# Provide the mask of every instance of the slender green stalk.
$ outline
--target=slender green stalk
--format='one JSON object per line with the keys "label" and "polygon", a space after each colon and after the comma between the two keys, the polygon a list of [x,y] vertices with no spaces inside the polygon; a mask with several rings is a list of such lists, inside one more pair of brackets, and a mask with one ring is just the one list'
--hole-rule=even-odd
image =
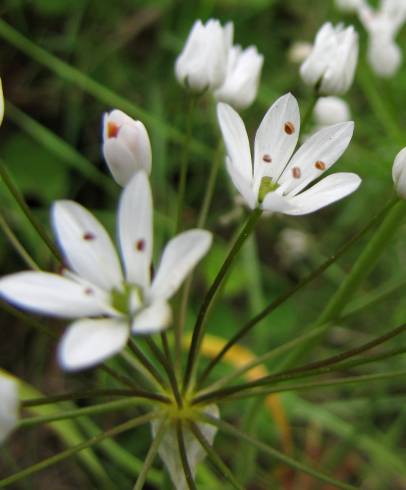
{"label": "slender green stalk", "polygon": [[77,408],[76,409],[54,414],[27,418],[24,418],[19,421],[18,427],[30,427],[35,425],[47,423],[59,420],[71,419],[87,415],[94,415],[107,412],[124,409],[131,407],[133,407],[139,403],[139,399],[135,397],[133,398],[127,398],[123,400],[119,400],[110,402],[106,402],[92,406],[83,408]]}
{"label": "slender green stalk", "polygon": [[323,330],[318,337],[314,338],[303,344],[282,362],[280,367],[283,368],[292,364],[303,356],[308,354],[317,342],[322,336],[331,321],[339,317],[345,306],[352,298],[356,290],[364,279],[371,271],[379,259],[388,244],[402,223],[406,215],[406,202],[398,200],[394,206],[389,210],[385,218],[354,264],[349,274],[332,297],[317,319],[313,328],[325,325]]}
{"label": "slender green stalk", "polygon": [[315,89],[312,94],[309,102],[301,121],[301,134],[305,134],[305,132],[311,119],[313,112],[315,106],[319,97],[318,91],[319,90]]}
{"label": "slender green stalk", "polygon": [[160,446],[162,440],[165,434],[166,430],[166,418],[160,422],[160,423],[151,445],[145,458],[144,464],[133,488],[133,490],[142,490],[142,489],[147,478],[148,473],[153,463]]}
{"label": "slender green stalk", "polygon": [[32,212],[26,203],[22,195],[14,183],[5,166],[3,162],[0,162],[0,175],[4,183],[11,194],[15,200],[17,204],[21,210],[38,234],[54,256],[58,262],[62,262],[60,254],[58,250],[55,246],[53,242],[49,237],[45,229],[42,224],[37,221]]}
{"label": "slender green stalk", "polygon": [[8,224],[4,217],[0,211],[0,226],[4,234],[14,249],[29,268],[34,270],[38,270],[40,269],[37,263],[33,259],[22,244]]}
{"label": "slender green stalk", "polygon": [[332,485],[338,488],[346,490],[356,490],[356,487],[334,479],[327,475],[314,469],[311,467],[292,458],[265,444],[245,433],[234,427],[230,424],[222,420],[205,414],[201,414],[200,417],[202,421],[218,427],[218,429],[250,444],[277,460],[298,471],[303,472]]}
{"label": "slender green stalk", "polygon": [[165,390],[166,384],[160,373],[156,369],[146,356],[145,356],[132,339],[129,339],[128,345],[131,351],[135,356],[138,360],[144,367],[155,379]]}
{"label": "slender green stalk", "polygon": [[[164,122],[161,119],[142,109],[135,104],[120,96],[110,89],[97,82],[75,67],[71,66],[34,43],[29,39],[16,30],[0,18],[0,36],[12,45],[23,52],[38,63],[44,65],[58,76],[69,83],[80,88],[100,101],[110,107],[115,107],[122,110],[134,118],[141,119],[146,124],[154,127],[173,141],[179,143],[183,143],[184,139],[184,135],[172,125]],[[212,150],[206,146],[195,140],[192,140],[190,146],[191,150],[196,153],[207,157],[211,156]]]}
{"label": "slender green stalk", "polygon": [[146,381],[147,381],[150,386],[159,391],[165,391],[160,383],[158,383],[154,376],[152,376],[149,370],[145,368],[143,364],[133,355],[131,351],[125,350],[120,353],[122,358],[137,374],[141,374]]}
{"label": "slender green stalk", "polygon": [[119,425],[111,429],[101,433],[90,439],[80,444],[74,446],[53,456],[20,471],[9,477],[0,480],[0,488],[3,488],[15,483],[20,480],[32,475],[48,467],[66,459],[74,455],[83,450],[91,447],[102,442],[104,440],[115,436],[119,434],[151,421],[160,414],[157,412],[151,412]]}
{"label": "slender green stalk", "polygon": [[196,322],[194,328],[185,374],[183,388],[185,393],[193,377],[197,358],[199,354],[200,346],[204,332],[205,320],[209,310],[222,283],[227,274],[230,270],[242,246],[253,230],[262,213],[262,209],[256,208],[249,215],[245,224],[230,250],[212,285],[206,294],[197,316]]}
{"label": "slender green stalk", "polygon": [[244,490],[243,486],[239,484],[239,483],[233,474],[227,466],[221,459],[206,439],[200,430],[197,424],[190,422],[190,429],[207,454],[209,458],[213,463],[225,477],[236,490]]}
{"label": "slender green stalk", "polygon": [[21,312],[4,301],[0,299],[0,305],[1,309],[21,320],[23,325],[28,325],[36,330],[40,333],[45,335],[51,338],[56,339],[60,336],[52,329],[29,316]]}
{"label": "slender green stalk", "polygon": [[384,216],[387,216],[398,201],[395,197],[389,201],[383,209],[379,212],[368,222],[366,226],[340,247],[338,251],[324,262],[315,270],[303,279],[294,287],[284,292],[276,298],[259,313],[239,329],[236,333],[226,344],[216,356],[212,359],[204,370],[198,381],[197,385],[201,386],[214,367],[218,364],[227,352],[256,326],[260,322],[294,295],[298,291],[317,278],[329,267],[334,263],[355,243],[360,239],[378,223],[382,220]]}
{"label": "slender green stalk", "polygon": [[130,388],[139,389],[140,387],[131,379],[119,373],[118,373],[110,367],[106,365],[104,365],[99,368],[104,371],[117,381],[122,384]]}
{"label": "slender green stalk", "polygon": [[178,448],[182,465],[186,480],[189,490],[197,490],[191,470],[189,465],[185,443],[184,439],[183,428],[181,420],[177,420],[176,427],[176,437],[177,435]]}

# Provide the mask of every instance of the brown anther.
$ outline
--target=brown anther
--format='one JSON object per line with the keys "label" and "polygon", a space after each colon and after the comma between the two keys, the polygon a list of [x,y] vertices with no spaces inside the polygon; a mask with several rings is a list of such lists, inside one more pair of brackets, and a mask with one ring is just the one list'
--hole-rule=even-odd
{"label": "brown anther", "polygon": [[271,163],[272,161],[272,159],[270,155],[268,154],[264,154],[262,158],[264,162]]}
{"label": "brown anther", "polygon": [[86,288],[84,291],[86,295],[90,295],[94,294],[94,290],[91,288]]}
{"label": "brown anther", "polygon": [[107,134],[108,138],[116,138],[120,129],[120,126],[115,123],[110,121],[110,122],[107,123]]}
{"label": "brown anther", "polygon": [[323,161],[317,160],[319,161],[316,161],[314,165],[317,169],[321,170],[325,170],[326,169],[326,165]]}
{"label": "brown anther", "polygon": [[140,252],[144,251],[146,243],[145,244],[145,240],[141,239],[140,239],[136,241],[135,246],[136,250]]}
{"label": "brown anther", "polygon": [[295,131],[295,127],[293,123],[289,121],[284,124],[284,130],[288,135],[292,135]]}
{"label": "brown anther", "polygon": [[85,232],[83,235],[83,239],[89,241],[93,240],[95,239],[95,235],[93,233],[89,232]]}
{"label": "brown anther", "polygon": [[292,168],[292,173],[293,177],[297,179],[301,177],[301,172],[300,168],[295,166],[295,167]]}

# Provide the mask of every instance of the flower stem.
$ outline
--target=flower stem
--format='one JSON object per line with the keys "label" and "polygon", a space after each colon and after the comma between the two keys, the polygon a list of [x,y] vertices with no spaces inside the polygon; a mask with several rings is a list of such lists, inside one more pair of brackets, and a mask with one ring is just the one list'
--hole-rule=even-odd
{"label": "flower stem", "polygon": [[212,359],[204,370],[197,383],[198,387],[202,385],[212,370],[221,360],[228,351],[240,340],[252,330],[255,326],[289,299],[298,291],[317,278],[329,267],[339,259],[355,243],[360,239],[376,225],[381,222],[394,206],[398,202],[397,198],[390,200],[384,208],[379,212],[368,222],[366,226],[340,247],[339,250],[324,262],[315,270],[303,279],[296,285],[292,288],[284,292],[277,297],[260,312],[239,329],[236,333],[226,344],[216,356]]}
{"label": "flower stem", "polygon": [[204,331],[205,319],[219,289],[225,277],[231,268],[236,257],[245,241],[253,230],[262,213],[262,209],[256,208],[249,215],[239,235],[232,246],[212,285],[208,290],[198,313],[193,333],[185,374],[183,387],[184,393],[188,388],[190,382],[194,375],[195,365],[199,352],[200,346]]}
{"label": "flower stem", "polygon": [[44,227],[37,221],[32,212],[26,203],[22,195],[14,183],[5,166],[3,163],[0,163],[0,175],[4,183],[15,200],[17,204],[28,220],[43,241],[49,249],[52,254],[58,262],[62,262],[59,252],[52,241],[49,237]]}
{"label": "flower stem", "polygon": [[161,375],[154,366],[138,347],[132,339],[129,339],[128,345],[131,351],[142,365],[165,390],[166,384],[164,380]]}
{"label": "flower stem", "polygon": [[13,475],[0,480],[0,488],[3,488],[34,474],[48,467],[66,459],[74,455],[83,450],[98,444],[104,440],[115,436],[123,432],[144,424],[152,420],[158,416],[158,412],[151,412],[126,422],[106,431],[101,433],[82,443],[74,446],[16,473]]}
{"label": "flower stem", "polygon": [[300,127],[301,134],[305,134],[305,130],[306,130],[308,125],[310,122],[313,111],[319,97],[318,91],[319,90],[315,89],[312,94],[309,102],[301,121],[301,129]]}
{"label": "flower stem", "polygon": [[166,417],[160,424],[158,428],[157,432],[154,437],[151,445],[145,458],[144,464],[133,488],[133,490],[142,490],[147,477],[149,471],[153,463],[166,430],[165,423],[166,425]]}
{"label": "flower stem", "polygon": [[177,420],[176,425],[176,432],[179,452],[181,461],[186,480],[189,490],[197,490],[187,457],[187,453],[184,439],[183,428],[181,420]]}
{"label": "flower stem", "polygon": [[261,442],[224,421],[205,414],[201,414],[200,417],[202,421],[218,427],[218,429],[250,444],[277,460],[298,471],[306,473],[320,480],[330,484],[338,488],[346,490],[356,490],[357,487],[338,481],[323,473],[316,470],[311,467],[292,458]]}

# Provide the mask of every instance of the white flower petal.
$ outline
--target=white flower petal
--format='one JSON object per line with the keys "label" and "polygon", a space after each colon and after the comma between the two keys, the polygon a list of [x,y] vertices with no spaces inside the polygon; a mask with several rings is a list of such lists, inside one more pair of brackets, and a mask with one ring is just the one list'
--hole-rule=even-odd
{"label": "white flower petal", "polygon": [[401,198],[406,199],[406,148],[403,148],[396,156],[393,164],[392,171],[392,176],[396,191]]}
{"label": "white flower petal", "polygon": [[359,187],[361,180],[358,175],[351,173],[335,173],[326,177],[304,192],[289,199],[290,204],[296,208],[290,211],[285,211],[286,214],[295,215],[302,215],[311,213],[347,196],[353,192]]}
{"label": "white flower petal", "polygon": [[84,319],[76,322],[71,325],[63,336],[59,345],[58,354],[59,361],[63,369],[71,371],[87,368],[99,363],[122,350],[126,344],[129,334],[129,328],[125,321],[121,319]]}
{"label": "white flower petal", "polygon": [[320,176],[333,165],[346,149],[351,139],[354,127],[354,123],[350,121],[323,128],[309,138],[299,149],[295,154],[287,166],[279,180],[279,183],[287,185],[284,189],[285,193],[293,196],[297,194],[311,182]]}
{"label": "white flower petal", "polygon": [[0,126],[3,120],[4,114],[4,98],[2,86],[2,82],[0,78]]}
{"label": "white flower petal", "polygon": [[0,397],[1,401],[0,406],[0,444],[2,443],[17,424],[19,403],[18,386],[16,382],[12,377],[0,372]]}
{"label": "white flower petal", "polygon": [[263,210],[271,212],[287,213],[294,209],[294,208],[286,197],[276,192],[269,192],[265,197],[261,207]]}
{"label": "white flower petal", "polygon": [[109,297],[96,287],[88,287],[55,274],[40,272],[22,272],[3,277],[0,281],[0,296],[19,307],[43,314],[69,318],[78,318],[84,316],[94,316],[110,312]]}
{"label": "white flower petal", "polygon": [[103,155],[115,180],[119,185],[124,186],[127,184],[136,171],[143,167],[137,166],[133,155],[121,139],[113,138],[109,138],[103,145]]}
{"label": "white flower petal", "polygon": [[207,253],[212,241],[212,235],[208,231],[197,229],[193,229],[180,234],[168,242],[165,248],[155,277],[152,284],[151,291],[151,295],[153,299],[161,299],[165,300],[173,296],[187,275],[195,266],[200,259]]}
{"label": "white flower petal", "polygon": [[57,239],[71,269],[79,275],[94,284],[106,290],[120,287],[122,280],[122,274],[116,252],[109,236],[103,227],[90,212],[80,205],[72,201],[57,201],[52,207],[52,220]]}
{"label": "white flower petal", "polygon": [[153,242],[152,227],[152,199],[151,192],[147,176],[143,170],[135,174],[123,191],[120,201],[118,215],[118,227],[121,250],[128,282],[133,283],[143,288],[148,288],[150,284],[150,268]]}
{"label": "white flower petal", "polygon": [[138,334],[154,333],[163,330],[168,327],[172,319],[172,312],[168,302],[157,301],[151,305],[137,312],[131,326],[131,333]]}
{"label": "white flower petal", "polygon": [[[179,453],[176,428],[173,421],[166,422],[167,428],[160,445],[158,452],[168,471],[176,490],[187,490],[188,486],[185,477],[182,464]],[[189,429],[185,427],[183,431],[184,441],[189,465],[192,475],[195,475],[198,464],[205,458],[206,454],[200,443]],[[212,446],[218,428],[216,426],[204,423],[196,423],[207,442]],[[209,405],[203,408],[203,413],[219,419],[219,411],[217,405]],[[158,419],[151,422],[152,435],[155,437],[162,421]]]}
{"label": "white flower petal", "polygon": [[232,181],[234,185],[244,199],[249,208],[254,209],[256,206],[257,199],[254,193],[250,182],[248,181],[241,175],[228,156],[226,156],[226,167]]}
{"label": "white flower petal", "polygon": [[254,191],[257,195],[263,176],[269,176],[276,182],[294,150],[298,140],[300,128],[300,116],[297,101],[293,95],[288,93],[277,100],[266,113],[257,131],[255,138],[254,181]]}

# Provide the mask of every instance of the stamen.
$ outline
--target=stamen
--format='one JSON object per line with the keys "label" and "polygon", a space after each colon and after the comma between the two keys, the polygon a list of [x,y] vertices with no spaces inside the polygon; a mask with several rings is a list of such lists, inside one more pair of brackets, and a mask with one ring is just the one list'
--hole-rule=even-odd
{"label": "stamen", "polygon": [[140,239],[136,241],[135,246],[136,250],[140,252],[144,251],[146,243],[145,240],[141,239]]}
{"label": "stamen", "polygon": [[295,131],[295,127],[293,123],[289,121],[287,121],[284,125],[284,130],[288,135],[292,135]]}
{"label": "stamen", "polygon": [[314,165],[317,169],[321,170],[325,170],[326,169],[326,165],[323,161],[317,160],[319,161],[316,161]]}
{"label": "stamen", "polygon": [[258,203],[262,203],[268,193],[275,191],[279,186],[280,185],[274,182],[273,182],[272,178],[268,176],[266,176],[262,178],[260,186],[258,193]]}
{"label": "stamen", "polygon": [[110,122],[107,123],[107,134],[108,138],[116,138],[120,129],[120,126],[115,123],[110,121]]}
{"label": "stamen", "polygon": [[89,241],[93,240],[95,239],[95,235],[93,233],[89,232],[85,232],[83,235],[83,239]]}
{"label": "stamen", "polygon": [[92,295],[94,294],[94,290],[91,288],[86,288],[85,291],[84,291],[86,295]]}
{"label": "stamen", "polygon": [[293,177],[297,179],[301,177],[301,171],[299,167],[293,167],[292,169],[292,173]]}
{"label": "stamen", "polygon": [[268,154],[263,155],[263,158],[262,158],[264,162],[271,163],[272,161],[272,159],[270,155]]}

